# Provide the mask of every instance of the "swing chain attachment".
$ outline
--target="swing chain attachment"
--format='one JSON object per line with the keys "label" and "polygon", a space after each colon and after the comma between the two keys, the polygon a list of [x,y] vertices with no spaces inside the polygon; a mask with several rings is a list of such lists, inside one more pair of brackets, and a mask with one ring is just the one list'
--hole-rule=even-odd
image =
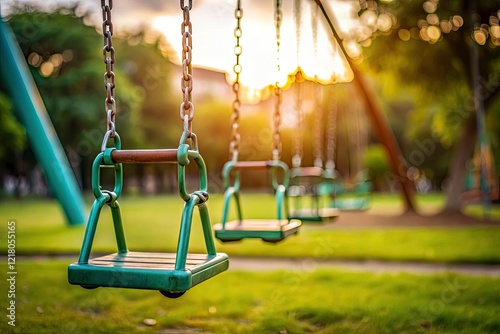
{"label": "swing chain attachment", "polygon": [[274,89],[275,101],[275,106],[273,116],[273,135],[272,154],[273,160],[278,160],[281,158],[282,146],[280,132],[281,118],[282,89],[279,86],[280,60],[280,32],[282,20],[281,0],[276,0],[275,5],[275,17],[274,15],[276,30],[277,56],[277,77]]}
{"label": "swing chain attachment", "polygon": [[180,0],[180,7],[183,11],[185,8],[186,7],[188,7],[188,10],[191,10],[192,8],[192,0],[190,0],[188,1],[188,5],[186,5],[184,0]]}
{"label": "swing chain attachment", "polygon": [[102,28],[104,39],[103,56],[103,60],[106,65],[106,70],[104,74],[104,84],[106,91],[105,108],[107,123],[107,129],[103,140],[102,151],[105,149],[108,139],[113,138],[117,135],[115,124],[116,106],[116,102],[114,97],[115,83],[114,62],[115,64],[115,50],[112,43],[113,27],[111,12],[113,7],[113,0],[108,0],[108,4],[105,0],[101,0],[102,16],[103,19]]}
{"label": "swing chain attachment", "polygon": [[180,5],[183,12],[183,22],[181,23],[182,45],[182,66],[181,89],[183,96],[183,100],[180,106],[180,117],[184,123],[184,131],[181,138],[181,145],[188,139],[192,138],[192,121],[194,117],[194,106],[192,102],[193,76],[192,78],[192,24],[190,20],[190,10],[192,7],[192,0],[189,0],[188,5],[185,4],[183,0],[181,0]]}
{"label": "swing chain attachment", "polygon": [[240,44],[240,38],[242,35],[241,20],[243,16],[243,10],[241,7],[241,0],[238,0],[234,15],[236,19],[236,27],[234,31],[234,36],[236,39],[236,44],[234,48],[234,53],[236,57],[236,64],[232,67],[236,77],[232,87],[235,97],[232,105],[231,130],[232,128],[229,151],[231,160],[235,162],[238,160],[239,148],[240,141],[239,126],[240,113],[241,105],[239,88],[240,90],[240,75],[242,71],[242,67],[240,63],[240,57],[242,53],[242,48]]}

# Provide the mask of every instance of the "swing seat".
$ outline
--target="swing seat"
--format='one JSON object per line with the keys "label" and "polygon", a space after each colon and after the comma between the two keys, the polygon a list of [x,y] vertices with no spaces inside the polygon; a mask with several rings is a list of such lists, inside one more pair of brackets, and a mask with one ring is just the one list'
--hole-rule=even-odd
{"label": "swing seat", "polygon": [[[281,161],[269,160],[271,161],[252,161],[238,162],[230,161],[226,163],[223,169],[223,178],[225,186],[224,204],[222,222],[212,226],[216,238],[224,242],[237,241],[248,238],[256,238],[261,239],[266,242],[276,243],[281,241],[290,236],[297,234],[302,223],[300,220],[293,220],[288,217],[288,205],[286,191],[289,180],[289,170],[287,165]],[[272,183],[275,190],[276,206],[276,218],[264,219],[243,219],[242,210],[240,203],[240,170],[268,170],[272,170]],[[238,220],[228,221],[230,203],[233,198],[235,201]],[[278,182],[278,171],[283,172],[283,178],[282,183]],[[234,172],[234,184],[230,186],[230,177]]]}
{"label": "swing seat", "polygon": [[315,222],[323,222],[336,219],[339,215],[339,210],[335,208],[322,208],[318,210],[310,208],[303,208],[294,210],[290,215],[290,218],[297,219],[302,221]]}
{"label": "swing seat", "polygon": [[112,287],[156,290],[174,292],[183,292],[204,281],[228,269],[229,261],[226,254],[218,253],[213,257],[206,254],[188,254],[185,268],[181,270],[175,270],[176,253],[158,253],[130,252],[116,253],[92,259],[86,264],[73,263],[68,267],[68,277],[69,283],[89,288],[100,287]]}
{"label": "swing seat", "polygon": [[[335,219],[339,216],[339,211],[334,208],[322,207],[320,204],[320,198],[324,193],[322,186],[326,181],[330,181],[327,172],[323,168],[317,167],[295,167],[290,170],[291,177],[290,182],[292,185],[288,189],[288,196],[295,198],[295,207],[290,214],[290,218],[300,220],[306,222],[323,222]],[[313,202],[311,208],[302,208],[300,203],[302,198],[306,197],[306,196],[311,198]]]}
{"label": "swing seat", "polygon": [[223,242],[236,241],[246,238],[258,238],[268,242],[278,242],[292,235],[297,234],[301,225],[301,221],[293,219],[291,220],[283,219],[279,220],[247,219],[249,220],[233,221],[226,222],[224,228],[221,223],[213,225],[213,229],[215,232],[215,237]]}
{"label": "swing seat", "polygon": [[[68,280],[70,284],[79,285],[85,288],[110,287],[157,290],[170,299],[179,297],[192,287],[228,269],[229,261],[226,254],[216,252],[207,205],[208,196],[207,189],[207,174],[204,161],[197,150],[189,150],[189,145],[181,144],[178,149],[150,150],[121,150],[119,138],[116,142],[118,148],[108,148],[97,156],[92,167],[92,189],[96,197],[90,213],[78,262],[71,264],[68,268]],[[179,194],[185,202],[181,218],[179,235],[176,253],[131,252],[127,248],[118,199],[122,189],[123,163],[159,163],[178,163]],[[118,251],[113,254],[90,259],[91,250],[101,211],[104,205],[109,205],[111,212]],[[188,253],[194,207],[198,207],[207,254],[192,254]],[[195,161],[199,170],[200,190],[188,194],[185,185],[185,167],[191,159]],[[113,191],[102,190],[100,186],[100,168],[114,166],[115,174],[115,186]]]}

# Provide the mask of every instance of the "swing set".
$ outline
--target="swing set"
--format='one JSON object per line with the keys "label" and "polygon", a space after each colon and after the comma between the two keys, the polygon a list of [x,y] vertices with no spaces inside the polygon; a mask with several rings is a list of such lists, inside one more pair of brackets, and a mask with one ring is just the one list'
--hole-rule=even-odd
{"label": "swing set", "polygon": [[[177,148],[157,149],[123,150],[115,124],[116,108],[114,93],[116,87],[114,74],[115,50],[112,43],[113,25],[111,18],[112,0],[101,0],[104,42],[103,55],[106,71],[104,77],[106,92],[105,107],[107,126],[100,152],[95,159],[92,168],[92,189],[95,199],[91,209],[78,261],[68,267],[68,282],[89,289],[100,287],[112,287],[157,290],[170,299],[182,296],[187,290],[228,269],[229,264],[228,255],[216,251],[214,237],[224,242],[253,238],[272,243],[276,243],[298,233],[303,221],[312,220],[321,221],[336,218],[337,210],[329,208],[319,208],[320,184],[333,182],[335,165],[332,159],[334,150],[331,145],[327,146],[327,155],[332,153],[323,170],[321,125],[323,119],[316,117],[317,134],[314,167],[301,167],[303,147],[298,148],[291,171],[281,159],[282,147],[280,131],[281,119],[282,90],[277,79],[274,88],[275,105],[272,117],[272,159],[261,161],[238,161],[240,139],[239,126],[241,104],[240,97],[240,76],[242,69],[240,62],[242,51],[240,40],[242,34],[241,23],[243,12],[240,0],[235,9],[236,26],[234,33],[236,44],[234,51],[236,62],[233,68],[236,78],[232,87],[235,96],[231,121],[230,160],[223,166],[224,196],[223,215],[220,223],[211,226],[207,204],[209,198],[206,166],[198,148],[198,138],[191,128],[195,110],[192,101],[193,82],[192,69],[192,24],[190,20],[191,1],[179,0],[184,19],[181,26],[182,42],[182,72],[181,89],[183,93],[183,100],[180,106],[180,116],[183,123],[183,131]],[[184,203],[175,253],[132,252],[127,247],[119,202],[123,186],[123,164],[150,164],[155,163],[177,164],[178,193]],[[276,214],[272,219],[244,219],[241,202],[242,172],[258,170],[270,172],[272,187],[274,191]],[[116,253],[95,258],[90,258],[101,210],[106,204],[111,210],[117,248]],[[303,182],[312,185],[313,208],[295,212],[290,216],[288,201],[290,184],[301,186]],[[201,254],[188,254],[194,207],[198,208],[207,253]],[[193,161],[198,168],[199,188],[189,193],[186,186],[186,166]],[[276,29],[277,53],[277,68],[280,72],[280,31],[282,20],[281,0],[276,0],[274,17]],[[103,167],[114,170],[115,183],[112,190],[103,189],[100,183],[100,177]],[[235,202],[237,219],[229,222],[229,210],[231,202]],[[333,142],[331,130],[328,134],[329,142]],[[321,107],[315,111],[321,115]]]}

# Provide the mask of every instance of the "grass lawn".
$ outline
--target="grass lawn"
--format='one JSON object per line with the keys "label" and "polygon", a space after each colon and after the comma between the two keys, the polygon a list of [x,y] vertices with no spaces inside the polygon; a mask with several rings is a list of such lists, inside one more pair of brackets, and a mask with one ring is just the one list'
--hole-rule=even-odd
{"label": "grass lawn", "polygon": [[[405,227],[357,229],[324,228],[316,226],[305,225],[298,236],[292,237],[276,245],[266,244],[258,240],[248,240],[238,243],[225,244],[217,243],[218,249],[231,255],[254,256],[299,257],[401,260],[443,262],[500,263],[500,256],[497,245],[500,238],[500,228],[496,227],[414,228]],[[0,216],[4,221],[0,226],[0,252],[5,253],[6,247],[5,239],[8,220],[16,220],[16,238],[17,252],[30,254],[70,252],[75,254],[79,251],[84,232],[84,226],[67,227],[59,207],[55,201],[47,200],[23,200],[0,203]],[[181,209],[184,202],[177,196],[160,196],[162,197],[124,198],[120,200],[123,213],[125,229],[129,250],[173,251],[176,247]],[[99,252],[115,252],[114,234],[110,217],[109,209],[105,206],[97,232],[93,250]],[[245,195],[244,212],[253,214],[253,218],[264,218],[268,212],[274,212],[272,196]],[[203,252],[204,247],[199,220],[195,213],[191,243],[191,252]],[[213,194],[209,203],[212,223],[219,221],[222,211],[222,196]],[[374,210],[385,210],[396,206],[394,197],[374,197]],[[436,199],[423,199],[437,207],[441,199],[437,196]]]}
{"label": "grass lawn", "polygon": [[[5,314],[0,323],[0,333],[73,333],[232,333],[472,333],[496,333],[500,328],[500,278],[469,277],[451,274],[428,275],[354,273],[328,270],[255,272],[233,271],[223,273],[194,288],[177,300],[167,299],[155,291],[102,288],[87,290],[68,284],[66,276],[67,260],[31,260],[19,258],[17,266],[16,303],[16,327],[8,326]],[[1,279],[0,286],[2,308],[4,315],[7,286],[6,279]],[[147,327],[144,323],[144,319],[155,319],[156,325]]]}

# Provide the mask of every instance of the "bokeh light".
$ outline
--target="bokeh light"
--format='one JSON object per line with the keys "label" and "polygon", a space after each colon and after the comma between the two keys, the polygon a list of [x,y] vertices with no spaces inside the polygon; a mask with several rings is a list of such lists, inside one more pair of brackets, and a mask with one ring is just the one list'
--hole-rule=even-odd
{"label": "bokeh light", "polygon": [[410,40],[411,36],[411,34],[409,30],[405,29],[400,29],[398,32],[398,36],[399,36],[401,40],[406,41]]}
{"label": "bokeh light", "polygon": [[43,62],[40,67],[40,72],[42,76],[47,77],[51,76],[53,74],[54,70],[54,66],[52,62],[49,61]]}

